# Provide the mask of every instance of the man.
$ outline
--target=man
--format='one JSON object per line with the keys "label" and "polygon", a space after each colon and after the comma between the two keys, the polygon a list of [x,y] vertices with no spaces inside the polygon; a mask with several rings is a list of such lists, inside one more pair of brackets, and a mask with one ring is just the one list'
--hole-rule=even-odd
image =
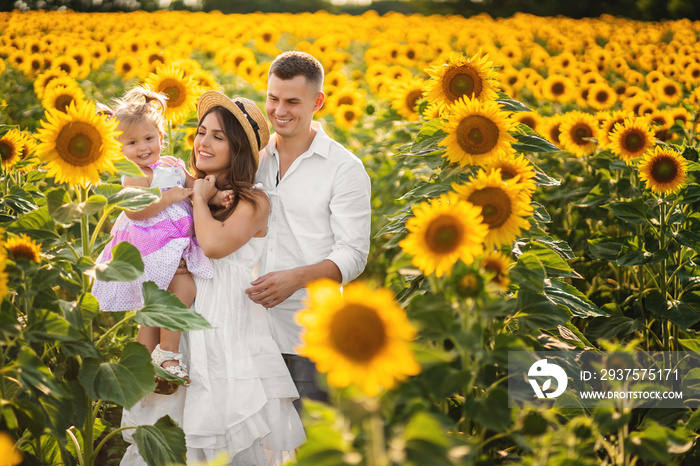
{"label": "man", "polygon": [[246,292],[252,300],[269,308],[273,336],[278,344],[301,396],[325,401],[328,395],[317,387],[314,363],[295,354],[301,328],[294,322],[294,314],[303,307],[302,300],[306,295],[305,284],[320,278],[329,278],[344,284],[356,278],[364,270],[369,250],[370,220],[370,180],[360,160],[341,145],[327,136],[318,122],[313,121],[313,115],[324,103],[325,95],[322,90],[324,74],[322,65],[311,55],[300,52],[284,52],[272,62],[269,72],[266,111],[275,132],[265,150],[261,153],[257,181],[262,183],[270,196],[272,206],[268,227],[268,245],[263,255],[260,276]]}

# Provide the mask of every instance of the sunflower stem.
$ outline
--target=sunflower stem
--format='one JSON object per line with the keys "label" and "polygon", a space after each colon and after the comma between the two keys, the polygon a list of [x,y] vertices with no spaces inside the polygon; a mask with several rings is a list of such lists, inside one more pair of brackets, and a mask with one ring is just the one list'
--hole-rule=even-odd
{"label": "sunflower stem", "polygon": [[384,428],[384,423],[377,408],[377,410],[373,411],[367,422],[368,422],[367,429],[370,435],[369,439],[369,443],[367,451],[367,466],[387,466],[389,463],[386,450]]}
{"label": "sunflower stem", "polygon": [[109,207],[103,211],[102,216],[101,216],[92,233],[89,245],[89,250],[92,251],[96,242],[97,238],[102,227],[107,220],[109,216],[113,210],[113,207]]}
{"label": "sunflower stem", "polygon": [[173,139],[173,130],[172,123],[169,119],[167,122],[167,143],[165,146],[165,155],[174,156]]}
{"label": "sunflower stem", "polygon": [[[661,195],[658,199],[659,203],[659,219],[660,223],[659,230],[659,247],[661,251],[665,251],[667,246],[667,234],[666,236],[667,222],[666,201],[665,196]],[[667,294],[668,290],[667,275],[667,260],[665,257],[660,264],[660,292],[663,299],[664,306],[668,299]],[[671,342],[670,341],[670,321],[662,321],[662,331],[663,347],[664,351],[670,351]]]}

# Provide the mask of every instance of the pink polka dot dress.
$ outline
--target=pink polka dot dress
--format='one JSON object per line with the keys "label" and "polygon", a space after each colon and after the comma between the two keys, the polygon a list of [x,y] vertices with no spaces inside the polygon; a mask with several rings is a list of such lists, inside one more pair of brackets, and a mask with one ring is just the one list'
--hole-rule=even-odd
{"label": "pink polka dot dress", "polygon": [[[108,311],[124,311],[140,309],[144,304],[142,292],[142,283],[152,281],[161,289],[167,289],[175,273],[181,258],[185,259],[189,272],[202,279],[210,279],[214,275],[211,261],[206,257],[194,238],[194,231],[191,202],[188,198],[177,203],[172,204],[148,219],[135,221],[128,218],[124,212],[119,215],[111,231],[113,238],[105,247],[97,260],[98,264],[111,260],[113,247],[123,241],[129,242],[139,250],[144,264],[144,273],[137,279],[131,282],[112,281],[108,282],[95,280],[92,293],[99,301],[100,309]],[[150,187],[160,187],[163,191],[175,186],[184,186],[186,178],[184,161],[174,157],[163,156],[152,167],[154,173]]]}

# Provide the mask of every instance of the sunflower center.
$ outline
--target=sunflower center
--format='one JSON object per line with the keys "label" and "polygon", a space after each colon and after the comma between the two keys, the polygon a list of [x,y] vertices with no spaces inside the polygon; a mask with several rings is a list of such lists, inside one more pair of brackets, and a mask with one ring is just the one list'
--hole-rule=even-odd
{"label": "sunflower center", "polygon": [[536,122],[534,118],[530,116],[525,116],[520,119],[520,123],[521,123],[531,128],[531,129],[535,129],[536,125]]}
{"label": "sunflower center", "polygon": [[425,234],[425,239],[427,247],[433,252],[439,254],[444,254],[452,252],[456,250],[462,239],[462,230],[459,225],[452,216],[444,215],[434,219],[427,228]]}
{"label": "sunflower center", "polygon": [[95,162],[100,156],[100,152],[102,145],[102,138],[97,128],[85,122],[72,122],[63,127],[56,139],[56,147],[61,159],[70,164],[76,166],[84,166]]}
{"label": "sunflower center", "polygon": [[376,356],[385,345],[387,338],[385,324],[374,309],[360,304],[348,304],[335,314],[330,324],[330,339],[336,350],[349,359],[359,362],[366,363]]}
{"label": "sunflower center", "polygon": [[466,153],[478,155],[490,152],[497,145],[499,137],[499,129],[497,125],[488,118],[481,115],[469,115],[460,122],[456,130],[458,144]]}
{"label": "sunflower center", "polygon": [[558,124],[551,127],[549,133],[551,140],[556,144],[560,144],[560,140],[559,137],[561,133],[560,130],[560,125]]}
{"label": "sunflower center", "polygon": [[160,92],[164,93],[168,98],[167,106],[171,108],[177,107],[181,105],[185,102],[187,96],[184,88],[181,82],[175,79],[168,78],[163,80],[160,86]]}
{"label": "sunflower center", "polygon": [[558,96],[564,94],[565,90],[565,86],[563,83],[559,82],[555,82],[551,87],[551,92],[556,96]]}
{"label": "sunflower center", "polygon": [[473,192],[468,198],[469,202],[482,208],[482,214],[484,221],[489,227],[490,231],[496,229],[502,226],[509,219],[512,210],[510,198],[506,192],[499,188],[495,187],[487,187]]}
{"label": "sunflower center", "polygon": [[652,163],[650,172],[654,180],[658,183],[669,183],[676,179],[679,169],[678,164],[672,157],[664,157],[660,157]]}
{"label": "sunflower center", "polygon": [[22,243],[13,245],[10,249],[10,253],[14,259],[24,259],[30,261],[39,262],[40,259],[36,250],[29,245]]}
{"label": "sunflower center", "polygon": [[631,131],[626,134],[622,140],[624,149],[630,152],[636,152],[642,149],[646,146],[646,138],[640,133],[635,131]]}
{"label": "sunflower center", "polygon": [[352,122],[355,118],[355,114],[353,111],[349,110],[344,113],[344,117],[345,121],[350,122]]}
{"label": "sunflower center", "polygon": [[668,85],[664,87],[664,94],[668,96],[674,96],[677,94],[677,90],[675,86],[669,85]]}
{"label": "sunflower center", "polygon": [[339,98],[337,102],[337,104],[338,106],[343,105],[350,105],[354,104],[354,101],[352,97],[348,96],[344,96],[340,98]]}
{"label": "sunflower center", "polygon": [[606,103],[609,99],[609,95],[607,91],[600,91],[596,93],[596,101],[600,103]]}
{"label": "sunflower center", "polygon": [[471,98],[477,98],[481,95],[483,87],[483,82],[481,78],[473,67],[467,65],[463,65],[451,69],[446,74],[444,78],[444,88],[445,94],[449,100],[453,102],[466,95]]}
{"label": "sunflower center", "polygon": [[416,89],[414,89],[407,94],[405,99],[406,103],[408,109],[413,110],[414,110],[416,106],[418,101],[422,96],[423,93],[422,90]]}
{"label": "sunflower center", "polygon": [[55,108],[63,113],[67,113],[67,110],[73,100],[73,96],[68,94],[62,94],[57,97],[55,101]]}
{"label": "sunflower center", "polygon": [[3,142],[0,142],[0,159],[4,161],[9,159],[12,157],[13,151],[11,147]]}
{"label": "sunflower center", "polygon": [[502,180],[506,181],[513,178],[518,174],[516,170],[511,167],[504,167],[502,166],[498,168],[502,169],[501,170],[501,174]]}
{"label": "sunflower center", "polygon": [[583,138],[589,138],[593,136],[593,132],[589,125],[582,123],[576,123],[571,130],[571,134],[573,142],[578,145],[582,146],[590,143]]}

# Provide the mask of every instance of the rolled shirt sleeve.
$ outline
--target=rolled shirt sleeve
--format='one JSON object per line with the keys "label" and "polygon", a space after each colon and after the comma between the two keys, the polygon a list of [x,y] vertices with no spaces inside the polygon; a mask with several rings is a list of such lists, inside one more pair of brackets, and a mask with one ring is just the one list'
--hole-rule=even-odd
{"label": "rolled shirt sleeve", "polygon": [[334,239],[334,245],[327,259],[333,261],[341,271],[343,285],[357,278],[365,268],[369,252],[371,227],[371,183],[368,175],[359,159],[348,159],[340,168],[333,190],[332,197],[330,201],[330,224]]}

